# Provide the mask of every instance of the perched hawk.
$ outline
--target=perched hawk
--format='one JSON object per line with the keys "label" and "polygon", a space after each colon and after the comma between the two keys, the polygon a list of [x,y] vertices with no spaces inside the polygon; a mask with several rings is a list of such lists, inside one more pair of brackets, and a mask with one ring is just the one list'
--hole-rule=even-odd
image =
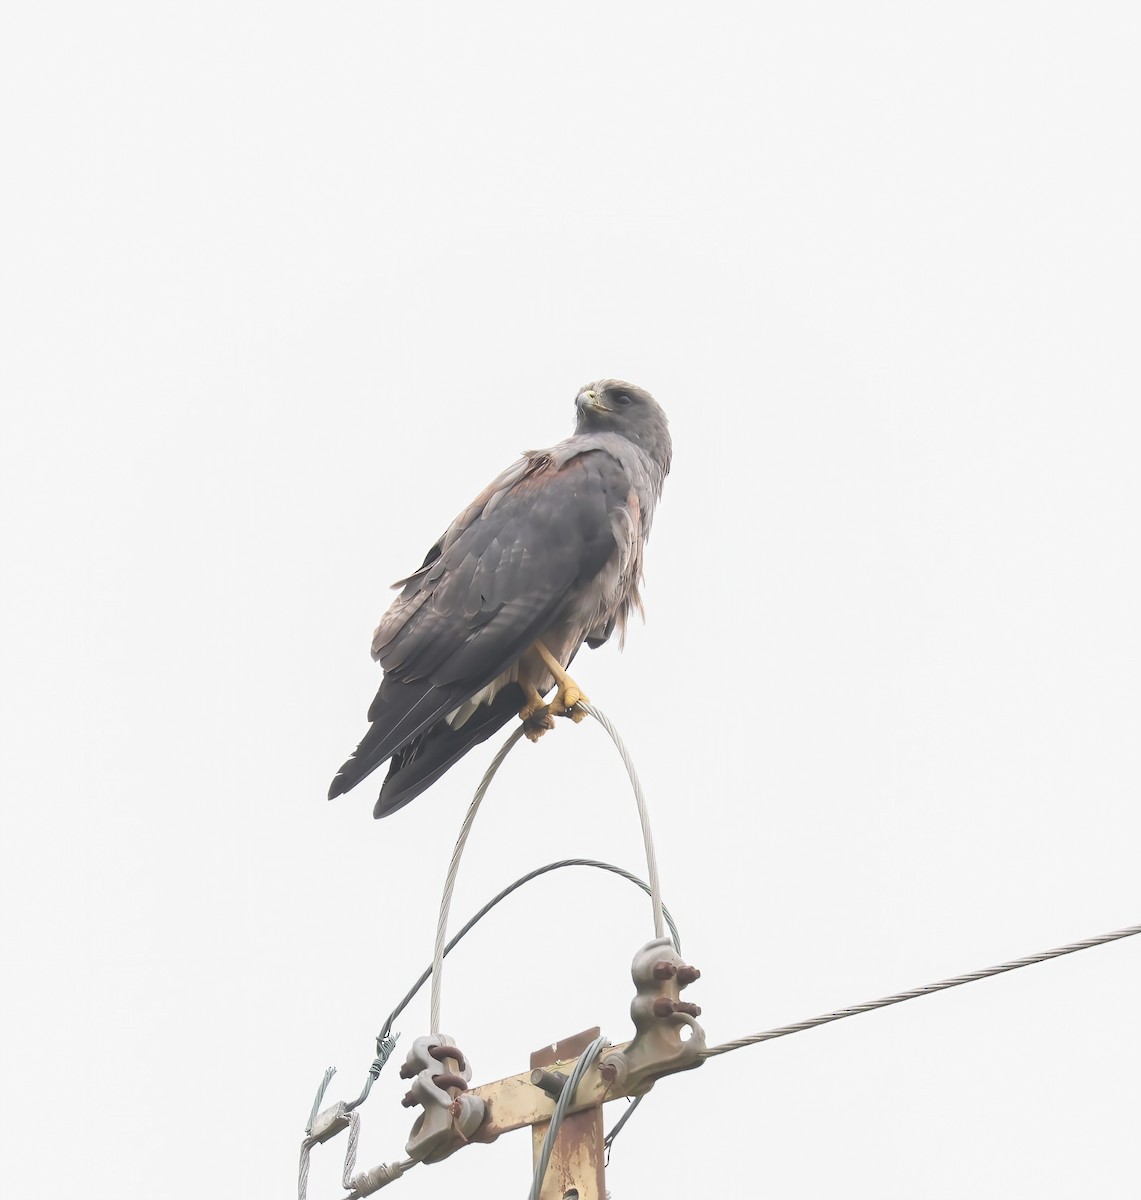
{"label": "perched hawk", "polygon": [[[348,791],[385,762],[391,760],[373,815],[388,816],[426,789],[459,758],[518,714],[533,741],[554,724],[552,715],[584,716],[574,705],[586,698],[565,671],[584,641],[593,649],[624,630],[630,608],[639,607],[644,547],[672,456],[665,412],[646,391],[618,380],[601,380],[577,393],[575,435],[546,450],[529,452],[497,478],[457,518],[428,552],[420,569],[394,586],[402,589],[375,631],[371,652],[385,673],[368,715],[372,726],[331,783],[329,798]],[[543,697],[553,686],[559,690],[548,706]]]}

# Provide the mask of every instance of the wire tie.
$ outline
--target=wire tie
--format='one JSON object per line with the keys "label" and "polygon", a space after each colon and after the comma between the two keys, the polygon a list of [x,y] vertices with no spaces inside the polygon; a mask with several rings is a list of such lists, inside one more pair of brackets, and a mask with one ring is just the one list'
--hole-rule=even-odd
{"label": "wire tie", "polygon": [[377,1053],[369,1071],[375,1081],[391,1055],[400,1036],[399,1031],[377,1040]]}

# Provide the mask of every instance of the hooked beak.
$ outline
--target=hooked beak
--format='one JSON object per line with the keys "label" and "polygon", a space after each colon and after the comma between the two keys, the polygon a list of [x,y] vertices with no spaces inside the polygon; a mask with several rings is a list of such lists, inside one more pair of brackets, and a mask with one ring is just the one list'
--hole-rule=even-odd
{"label": "hooked beak", "polygon": [[580,410],[584,411],[590,409],[600,412],[604,412],[609,411],[608,407],[602,402],[598,394],[592,389],[581,391],[576,398],[576,407]]}

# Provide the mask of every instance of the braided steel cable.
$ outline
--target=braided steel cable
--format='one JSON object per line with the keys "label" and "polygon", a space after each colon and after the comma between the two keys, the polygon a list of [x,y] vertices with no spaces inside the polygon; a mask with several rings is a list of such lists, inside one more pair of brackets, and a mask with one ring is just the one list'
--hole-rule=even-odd
{"label": "braided steel cable", "polygon": [[913,999],[1090,948],[1141,933],[1141,923],[1040,953],[1026,956],[992,967],[975,971],[864,1003],[791,1024],[775,1028],[708,1048],[701,1057],[708,1058],[846,1018]]}
{"label": "braided steel cable", "polygon": [[330,1066],[325,1072],[317,1091],[305,1129],[306,1136],[310,1134],[319,1111],[322,1100],[329,1083],[336,1072],[336,1066]]}
{"label": "braided steel cable", "polygon": [[313,1143],[311,1139],[307,1138],[302,1140],[298,1174],[298,1200],[306,1200],[308,1180],[310,1168],[310,1157]]}
{"label": "braided steel cable", "polygon": [[352,1180],[354,1175],[360,1132],[360,1115],[357,1109],[351,1113],[348,1131],[348,1138],[342,1174],[342,1187],[347,1191],[352,1190],[353,1186]]}
{"label": "braided steel cable", "polygon": [[430,1017],[430,1034],[437,1037],[440,1032],[440,999],[442,966],[448,918],[453,891],[461,857],[474,820],[486,791],[507,755],[523,735],[525,726],[521,723],[502,746],[484,775],[470,804],[454,849],[441,898],[433,960]]}
{"label": "braided steel cable", "polygon": [[606,715],[593,704],[583,701],[579,706],[600,723],[611,738],[623,761],[633,790],[644,841],[647,863],[647,871],[653,908],[654,936],[659,939],[664,936],[664,929],[660,882],[654,845],[648,810],[640,781],[629,752],[617,730]]}

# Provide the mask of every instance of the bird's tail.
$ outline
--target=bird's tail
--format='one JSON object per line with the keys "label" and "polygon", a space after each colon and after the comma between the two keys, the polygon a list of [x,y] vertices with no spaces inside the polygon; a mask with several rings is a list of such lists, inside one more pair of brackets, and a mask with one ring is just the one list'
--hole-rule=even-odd
{"label": "bird's tail", "polygon": [[341,767],[330,785],[328,796],[330,800],[349,791],[407,744],[429,728],[445,713],[465,698],[464,690],[457,689],[451,694],[425,680],[411,683],[398,683],[385,677],[367,715],[371,724],[355,751]]}
{"label": "bird's tail", "polygon": [[510,684],[500,690],[490,705],[480,705],[463,725],[455,730],[442,719],[405,745],[392,756],[389,770],[374,809],[374,818],[384,817],[404,806],[426,789],[460,758],[475,746],[484,741],[510,720],[524,704],[524,692],[518,684]]}

